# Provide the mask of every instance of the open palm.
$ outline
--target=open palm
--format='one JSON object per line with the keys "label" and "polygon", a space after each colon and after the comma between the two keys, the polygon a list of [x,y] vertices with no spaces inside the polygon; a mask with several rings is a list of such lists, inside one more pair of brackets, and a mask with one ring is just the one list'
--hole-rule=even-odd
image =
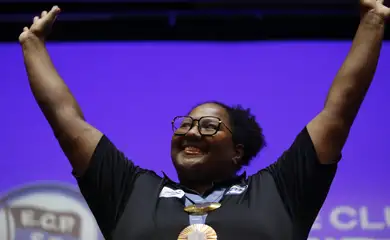
{"label": "open palm", "polygon": [[27,40],[29,36],[33,36],[38,38],[43,41],[51,31],[51,28],[57,17],[60,12],[60,9],[56,6],[54,6],[49,12],[45,11],[42,12],[40,18],[39,16],[35,16],[33,20],[33,23],[30,28],[26,27],[24,27],[23,31],[20,35],[19,38],[20,43],[22,43]]}
{"label": "open palm", "polygon": [[390,17],[390,8],[385,5],[384,0],[360,0],[361,6],[368,11],[372,11],[386,19],[389,17]]}

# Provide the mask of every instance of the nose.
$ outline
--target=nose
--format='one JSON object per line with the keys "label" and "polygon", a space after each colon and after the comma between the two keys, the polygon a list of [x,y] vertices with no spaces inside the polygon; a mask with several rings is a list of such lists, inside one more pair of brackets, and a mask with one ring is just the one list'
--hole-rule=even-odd
{"label": "nose", "polygon": [[198,128],[198,124],[196,123],[194,123],[190,130],[187,132],[186,136],[192,136],[201,137],[201,135]]}

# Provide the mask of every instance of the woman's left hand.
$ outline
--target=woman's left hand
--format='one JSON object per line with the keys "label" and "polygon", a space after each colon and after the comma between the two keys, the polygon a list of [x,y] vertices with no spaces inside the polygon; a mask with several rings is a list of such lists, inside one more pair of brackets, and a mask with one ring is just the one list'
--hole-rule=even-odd
{"label": "woman's left hand", "polygon": [[360,0],[360,4],[362,9],[362,16],[369,12],[372,12],[383,18],[385,20],[390,17],[390,8],[385,5],[384,0]]}

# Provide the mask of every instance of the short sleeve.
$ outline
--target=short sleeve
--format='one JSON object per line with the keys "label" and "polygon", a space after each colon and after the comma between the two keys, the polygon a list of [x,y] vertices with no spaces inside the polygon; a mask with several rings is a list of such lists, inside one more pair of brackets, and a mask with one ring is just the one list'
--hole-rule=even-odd
{"label": "short sleeve", "polygon": [[337,168],[337,164],[325,165],[320,163],[310,136],[305,127],[298,135],[289,149],[283,153],[281,157],[273,164],[267,168],[273,177],[275,181],[282,199],[292,218],[294,229],[294,236],[302,238],[308,236],[303,236],[309,232],[327,196]]}
{"label": "short sleeve", "polygon": [[93,154],[89,167],[83,176],[75,176],[77,180],[80,190],[91,210],[104,236],[107,237],[115,227],[128,199],[131,192],[131,186],[140,170],[119,151],[109,139],[104,135],[99,142]]}

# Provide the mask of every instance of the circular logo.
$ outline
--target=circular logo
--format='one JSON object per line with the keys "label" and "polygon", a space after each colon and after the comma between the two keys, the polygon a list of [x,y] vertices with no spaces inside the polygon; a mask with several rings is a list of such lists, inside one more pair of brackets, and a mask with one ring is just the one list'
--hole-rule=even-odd
{"label": "circular logo", "polygon": [[95,240],[99,240],[103,239],[95,220],[87,205],[79,191],[70,186],[56,183],[44,183],[40,184],[26,185],[8,193],[0,199],[0,239],[5,240]]}

